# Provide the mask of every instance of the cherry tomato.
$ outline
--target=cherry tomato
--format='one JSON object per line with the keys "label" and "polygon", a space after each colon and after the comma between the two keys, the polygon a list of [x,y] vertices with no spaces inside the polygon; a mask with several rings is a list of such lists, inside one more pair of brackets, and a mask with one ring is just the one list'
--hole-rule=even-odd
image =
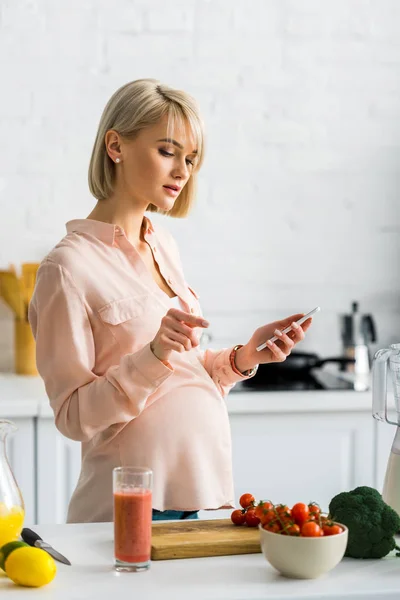
{"label": "cherry tomato", "polygon": [[334,524],[330,525],[327,524],[323,526],[323,531],[324,535],[335,535],[339,534],[343,532],[343,529],[338,525]]}
{"label": "cherry tomato", "polygon": [[316,522],[312,521],[308,521],[302,525],[301,530],[301,535],[304,537],[319,537],[324,534],[321,528]]}
{"label": "cherry tomato", "polygon": [[262,527],[266,530],[275,533],[279,533],[281,530],[279,523],[275,522],[269,522],[271,523],[267,523]]}
{"label": "cherry tomato", "polygon": [[309,520],[309,506],[303,503],[297,503],[293,506],[292,511],[292,516],[296,523],[301,526],[304,523]]}
{"label": "cherry tomato", "polygon": [[232,522],[236,525],[243,525],[246,519],[246,515],[243,510],[237,509],[232,512],[231,517]]}
{"label": "cherry tomato", "polygon": [[300,527],[298,524],[291,522],[293,523],[288,524],[282,532],[283,533],[287,535],[291,535],[298,536],[300,535]]}
{"label": "cherry tomato", "polygon": [[314,515],[317,517],[319,517],[321,513],[321,510],[318,504],[313,502],[308,505],[308,507],[310,515]]}
{"label": "cherry tomato", "polygon": [[289,517],[291,516],[291,512],[287,505],[281,504],[277,504],[279,505],[275,505],[275,509],[278,515],[282,517],[282,516]]}
{"label": "cherry tomato", "polygon": [[265,501],[261,501],[255,508],[255,512],[258,518],[262,521],[262,517],[269,511],[273,508],[273,506],[271,502]]}
{"label": "cherry tomato", "polygon": [[267,523],[269,523],[277,519],[277,515],[275,511],[272,507],[271,509],[265,512],[265,514],[261,515],[260,520],[263,525]]}
{"label": "cherry tomato", "polygon": [[291,517],[283,516],[285,515],[281,516],[278,515],[277,520],[280,524],[282,528],[283,529],[284,529],[292,525],[293,523],[293,521]]}
{"label": "cherry tomato", "polygon": [[248,509],[245,515],[245,519],[246,523],[249,527],[257,527],[260,522],[260,520],[255,513],[255,509],[249,508],[251,509]]}
{"label": "cherry tomato", "polygon": [[253,495],[249,493],[244,493],[240,498],[239,502],[241,506],[245,509],[249,507],[254,505],[255,499]]}

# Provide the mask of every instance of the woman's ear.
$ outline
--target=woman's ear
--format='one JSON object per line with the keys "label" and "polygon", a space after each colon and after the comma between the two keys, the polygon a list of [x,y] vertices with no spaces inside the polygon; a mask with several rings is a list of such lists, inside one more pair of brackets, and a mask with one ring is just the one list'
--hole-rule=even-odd
{"label": "woman's ear", "polygon": [[108,130],[105,136],[105,143],[107,152],[109,156],[113,162],[121,162],[122,158],[121,153],[121,141],[118,132],[112,130]]}

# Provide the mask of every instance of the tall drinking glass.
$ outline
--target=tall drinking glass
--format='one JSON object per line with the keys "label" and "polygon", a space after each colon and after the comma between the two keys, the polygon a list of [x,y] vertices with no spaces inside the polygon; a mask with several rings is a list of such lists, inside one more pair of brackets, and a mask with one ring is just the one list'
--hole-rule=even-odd
{"label": "tall drinking glass", "polygon": [[150,469],[143,467],[136,467],[124,466],[113,469],[114,524],[114,553],[115,559],[114,568],[118,571],[126,571],[135,572],[147,570],[150,566],[152,519],[152,484],[153,474]]}

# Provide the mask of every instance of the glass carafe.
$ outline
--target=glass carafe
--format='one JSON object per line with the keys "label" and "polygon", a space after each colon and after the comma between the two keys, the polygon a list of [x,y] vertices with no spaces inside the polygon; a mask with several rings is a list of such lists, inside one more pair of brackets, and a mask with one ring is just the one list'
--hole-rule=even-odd
{"label": "glass carafe", "polygon": [[[379,420],[396,426],[394,438],[388,460],[382,493],[383,500],[395,510],[400,515],[400,344],[392,344],[389,348],[380,350],[375,354],[373,366],[373,416]],[[394,417],[389,417],[387,397],[387,382],[389,372],[391,381],[393,385],[394,401]]]}
{"label": "glass carafe", "polygon": [[17,429],[15,424],[7,420],[0,420],[0,547],[7,543],[18,539],[22,530],[23,526],[25,511],[23,499],[19,488],[8,461],[6,451],[6,439],[9,433],[14,433]]}
{"label": "glass carafe", "polygon": [[[372,383],[373,391],[373,416],[377,419],[398,426],[400,425],[400,344],[393,344],[388,348],[382,349],[377,351],[374,358]],[[388,366],[393,387],[395,406],[395,420],[391,420],[388,415],[387,400],[387,392]]]}

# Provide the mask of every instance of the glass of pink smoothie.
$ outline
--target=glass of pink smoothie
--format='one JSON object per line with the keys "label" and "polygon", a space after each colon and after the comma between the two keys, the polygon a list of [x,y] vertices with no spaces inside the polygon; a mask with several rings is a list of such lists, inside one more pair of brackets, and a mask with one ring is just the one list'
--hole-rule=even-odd
{"label": "glass of pink smoothie", "polygon": [[150,469],[143,467],[136,467],[124,466],[113,469],[114,526],[114,553],[115,559],[114,568],[118,571],[125,571],[136,572],[146,570],[150,567],[152,521],[152,482],[153,474]]}

